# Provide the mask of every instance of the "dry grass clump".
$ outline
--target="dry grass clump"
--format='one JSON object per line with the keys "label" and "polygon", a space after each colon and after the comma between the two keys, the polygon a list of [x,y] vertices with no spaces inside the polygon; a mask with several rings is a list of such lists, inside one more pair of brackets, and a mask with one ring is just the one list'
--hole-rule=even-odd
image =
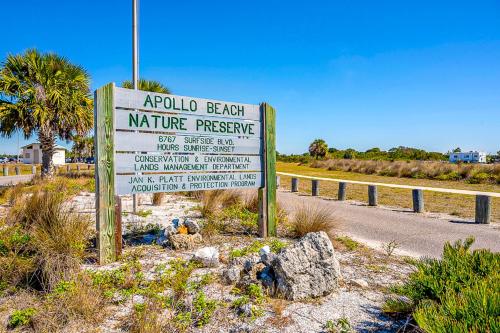
{"label": "dry grass clump", "polygon": [[60,281],[55,287],[52,293],[46,296],[43,303],[36,312],[32,320],[32,325],[35,332],[55,332],[86,331],[85,327],[89,329],[93,327],[103,320],[106,314],[105,307],[107,302],[101,291],[92,284],[92,280],[86,274],[78,274],[77,277],[69,281]]}
{"label": "dry grass clump", "polygon": [[335,217],[334,212],[332,209],[325,207],[321,207],[309,205],[303,205],[297,209],[295,213],[289,222],[289,227],[292,233],[296,237],[301,237],[311,232],[315,232],[324,231],[329,237],[333,241],[335,237],[335,232],[339,226],[339,219]]}
{"label": "dry grass clump", "polygon": [[204,191],[202,194],[200,211],[204,217],[210,217],[214,215],[221,210],[230,206],[238,204],[241,200],[241,194],[239,191],[231,190],[215,190],[211,191]]}
{"label": "dry grass clump", "polygon": [[165,324],[160,321],[160,315],[163,310],[160,305],[156,302],[150,300],[142,304],[136,304],[134,310],[133,314],[131,318],[131,324],[129,330],[132,333],[163,333],[168,332]]}
{"label": "dry grass clump", "polygon": [[[259,202],[257,191],[229,190],[219,190],[215,191],[208,191],[204,192],[201,202],[200,210],[202,215],[208,219],[202,230],[203,235],[209,237],[222,233],[237,234],[256,234],[258,230],[258,224]],[[287,212],[277,203],[276,213],[278,225],[282,225],[287,219]]]}
{"label": "dry grass clump", "polygon": [[161,192],[159,193],[153,193],[152,200],[152,204],[155,206],[160,206],[165,197],[165,193]]}
{"label": "dry grass clump", "polygon": [[365,174],[396,177],[425,179],[465,181],[471,183],[493,183],[500,184],[500,165],[462,164],[453,164],[443,161],[394,161],[372,160],[338,159],[329,159],[327,160],[316,160],[311,163],[311,167],[316,168],[323,168],[328,170],[337,171],[353,172]]}
{"label": "dry grass clump", "polygon": [[[73,213],[64,204],[64,197],[58,192],[44,192],[40,191],[26,197],[12,208],[8,218],[8,228],[2,230],[3,234],[0,240],[2,247],[0,263],[2,264],[2,273],[0,277],[3,283],[5,277],[10,283],[21,282],[19,278],[13,278],[21,273],[25,275],[29,284],[44,290],[51,290],[61,279],[66,280],[70,279],[71,275],[77,271],[82,260],[87,255],[86,251],[89,240],[93,234],[89,217]],[[23,263],[18,271],[13,263]]]}

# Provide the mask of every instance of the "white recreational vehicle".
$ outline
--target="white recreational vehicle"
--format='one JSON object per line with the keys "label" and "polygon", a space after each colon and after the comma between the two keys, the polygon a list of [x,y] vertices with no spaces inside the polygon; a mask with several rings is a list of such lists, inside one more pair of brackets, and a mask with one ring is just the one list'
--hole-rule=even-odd
{"label": "white recreational vehicle", "polygon": [[468,152],[457,152],[451,153],[449,157],[449,161],[453,163],[461,162],[470,163],[486,163],[486,152],[474,151],[470,151]]}

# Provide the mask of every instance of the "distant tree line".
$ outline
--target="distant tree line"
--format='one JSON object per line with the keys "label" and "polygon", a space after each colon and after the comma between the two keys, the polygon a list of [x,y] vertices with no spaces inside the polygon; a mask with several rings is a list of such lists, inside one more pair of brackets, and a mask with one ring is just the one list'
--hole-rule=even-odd
{"label": "distant tree line", "polygon": [[[277,153],[277,160],[286,162],[307,163],[314,159],[347,159],[370,160],[393,161],[444,161],[448,160],[449,156],[452,152],[461,152],[461,149],[458,147],[446,153],[428,151],[421,149],[410,147],[400,146],[392,148],[386,151],[376,147],[363,151],[359,151],[351,148],[347,149],[339,149],[332,147],[329,148],[324,139],[315,139],[309,146],[308,152],[301,154],[293,154],[289,155]],[[495,155],[489,155],[487,161],[492,162],[496,160],[500,160],[500,151]]]}

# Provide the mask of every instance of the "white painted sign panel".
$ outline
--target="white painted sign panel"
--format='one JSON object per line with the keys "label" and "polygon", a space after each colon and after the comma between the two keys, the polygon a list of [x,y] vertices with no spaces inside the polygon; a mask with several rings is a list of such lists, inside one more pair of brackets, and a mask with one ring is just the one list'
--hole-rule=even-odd
{"label": "white painted sign panel", "polygon": [[183,113],[202,116],[215,116],[239,119],[260,120],[259,105],[246,104],[198,98],[165,94],[120,88],[115,89],[115,107],[124,108],[173,113]]}
{"label": "white painted sign panel", "polygon": [[158,174],[136,175],[116,175],[115,190],[116,194],[120,195],[129,194],[165,192],[173,192],[188,191],[243,188],[257,188],[262,186],[262,172],[232,172],[230,173],[198,173]]}
{"label": "white painted sign panel", "polygon": [[172,133],[185,133],[207,135],[230,136],[260,138],[261,134],[261,127],[260,122],[236,119],[232,119],[189,115],[178,115],[160,114],[149,112],[141,112],[122,110],[115,110],[115,128],[123,130],[138,130],[159,132]]}
{"label": "white painted sign panel", "polygon": [[245,154],[260,155],[261,151],[261,143],[259,139],[249,139],[229,137],[213,136],[183,135],[169,135],[149,133],[121,132],[115,132],[114,142],[116,151],[162,152],[173,153],[195,153],[218,154]]}
{"label": "white painted sign panel", "polygon": [[152,172],[192,172],[221,171],[229,172],[230,171],[261,171],[261,160],[260,156],[215,155],[189,154],[176,155],[156,154],[145,154],[117,153],[115,156],[115,170],[117,173]]}

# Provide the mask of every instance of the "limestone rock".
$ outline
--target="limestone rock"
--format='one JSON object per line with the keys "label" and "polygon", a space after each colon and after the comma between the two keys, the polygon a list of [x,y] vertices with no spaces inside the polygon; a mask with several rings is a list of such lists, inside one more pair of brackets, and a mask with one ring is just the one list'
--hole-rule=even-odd
{"label": "limestone rock", "polygon": [[252,331],[251,326],[245,323],[234,327],[229,330],[229,333],[251,333]]}
{"label": "limestone rock", "polygon": [[363,279],[354,279],[349,282],[354,286],[362,288],[367,288],[369,286],[368,282]]}
{"label": "limestone rock", "polygon": [[251,317],[252,315],[252,304],[248,303],[241,305],[237,310],[238,314],[245,317]]}
{"label": "limestone rock", "polygon": [[262,257],[265,254],[267,254],[271,252],[270,247],[269,245],[267,245],[263,246],[259,251],[259,255]]}
{"label": "limestone rock", "polygon": [[168,225],[163,231],[163,236],[167,238],[168,239],[170,235],[176,234],[178,233],[176,228],[172,225]]}
{"label": "limestone rock", "polygon": [[184,226],[186,226],[189,234],[195,234],[200,232],[201,228],[198,223],[192,220],[188,219],[187,218],[184,222]]}
{"label": "limestone rock", "polygon": [[222,275],[222,280],[228,285],[237,283],[239,280],[241,275],[242,267],[238,265],[233,265],[223,270]]}
{"label": "limestone rock", "polygon": [[190,235],[188,234],[174,234],[169,236],[169,242],[172,248],[178,250],[182,249],[185,250],[193,249],[196,246],[202,242],[202,236],[199,234]]}
{"label": "limestone rock", "polygon": [[339,263],[335,256],[334,249],[330,240],[326,233],[322,232],[309,233],[296,243],[289,246],[282,250],[272,262],[272,266],[276,279],[277,292],[280,293],[290,300],[297,300],[312,297],[317,297],[326,295],[330,293],[338,287],[338,281],[341,276]]}
{"label": "limestone rock", "polygon": [[204,247],[197,250],[194,255],[193,260],[198,262],[202,264],[204,268],[205,267],[217,267],[219,264],[219,252],[217,248],[213,247]]}
{"label": "limestone rock", "polygon": [[246,272],[250,272],[257,263],[259,263],[260,259],[259,257],[255,255],[256,256],[251,256],[245,259],[243,263],[243,267],[245,271]]}
{"label": "limestone rock", "polygon": [[261,261],[264,265],[269,266],[273,263],[272,262],[276,259],[277,255],[271,252],[267,253],[265,253],[261,255]]}

